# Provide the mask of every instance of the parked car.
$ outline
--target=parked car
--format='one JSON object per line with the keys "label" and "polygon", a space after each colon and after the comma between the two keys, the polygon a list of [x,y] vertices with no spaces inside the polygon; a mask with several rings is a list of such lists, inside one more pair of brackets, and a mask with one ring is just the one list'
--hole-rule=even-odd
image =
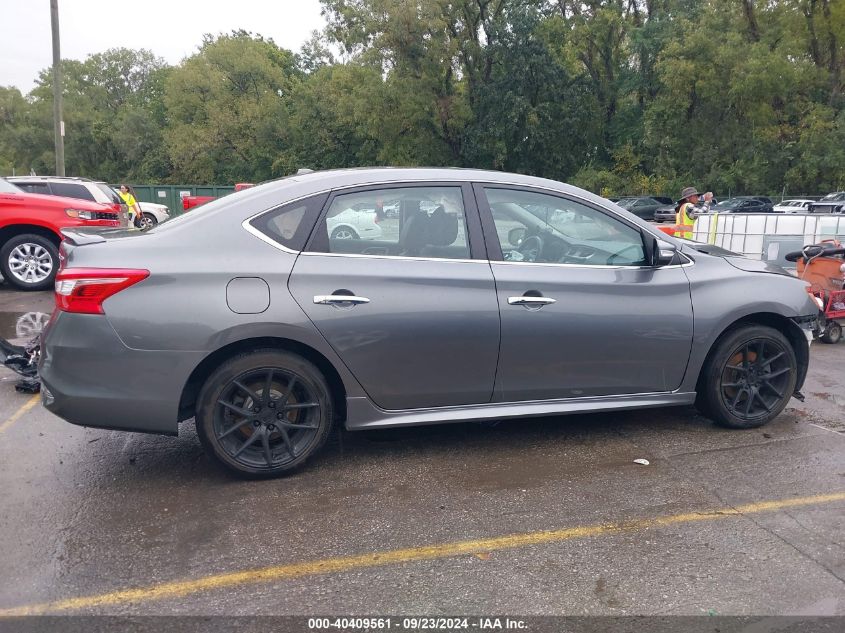
{"label": "parked car", "polygon": [[675,223],[676,219],[676,211],[675,204],[665,204],[667,205],[662,205],[655,210],[653,220],[658,223],[669,222]]}
{"label": "parked car", "polygon": [[627,197],[619,199],[616,204],[639,217],[648,220],[655,219],[655,213],[657,209],[673,204],[672,199],[666,197],[650,196],[638,196],[636,197]]}
{"label": "parked car", "polygon": [[[170,218],[170,209],[165,204],[137,201],[141,214],[141,228],[148,229]],[[112,189],[116,194],[117,191]]]}
{"label": "parked car", "polygon": [[774,213],[773,203],[767,198],[763,198],[748,196],[738,196],[719,202],[711,207],[710,211],[716,213]]}
{"label": "parked car", "polygon": [[[191,209],[217,199],[217,196],[199,195],[187,195],[182,197],[182,201],[183,211],[187,211]],[[236,183],[234,189],[235,192],[241,191],[256,186],[252,183]]]}
{"label": "parked car", "polygon": [[59,247],[62,237],[60,231],[65,228],[86,227],[121,227],[121,222],[111,205],[52,195],[31,194],[0,177],[0,270],[5,281],[15,288],[23,290],[41,290],[52,287],[54,279],[59,267]]}
{"label": "parked car", "polygon": [[331,239],[369,239],[376,240],[380,238],[382,234],[375,208],[366,206],[355,208],[348,208],[327,220],[327,229]]}
{"label": "parked car", "polygon": [[[777,417],[804,381],[818,308],[801,281],[778,268],[710,246],[677,240],[589,192],[554,181],[521,175],[473,170],[396,168],[324,171],[270,182],[207,204],[202,213],[188,213],[147,231],[112,235],[65,231],[65,266],[56,281],[57,310],[44,331],[40,372],[44,405],[60,417],[79,425],[176,435],[181,421],[194,417],[201,443],[216,460],[238,474],[254,477],[276,476],[302,466],[325,442],[334,424],[356,429],[696,404],[718,424],[736,428],[757,427]],[[399,231],[376,239],[331,237],[332,220],[358,205],[373,207],[387,198],[400,201]]]}
{"label": "parked car", "polygon": [[141,212],[141,228],[147,229],[167,220],[170,218],[170,209],[165,205],[158,203],[143,202],[139,201],[138,205]]}
{"label": "parked car", "polygon": [[8,177],[7,180],[27,192],[39,194],[60,196],[110,205],[119,216],[122,226],[128,226],[128,209],[118,194],[107,183],[76,177],[39,176]]}
{"label": "parked car", "polygon": [[810,206],[809,213],[841,213],[845,212],[845,192],[835,192],[825,196],[821,200],[813,202]]}
{"label": "parked car", "polygon": [[775,212],[784,213],[805,213],[809,212],[809,208],[813,204],[813,200],[801,199],[792,199],[790,200],[784,200],[773,207]]}

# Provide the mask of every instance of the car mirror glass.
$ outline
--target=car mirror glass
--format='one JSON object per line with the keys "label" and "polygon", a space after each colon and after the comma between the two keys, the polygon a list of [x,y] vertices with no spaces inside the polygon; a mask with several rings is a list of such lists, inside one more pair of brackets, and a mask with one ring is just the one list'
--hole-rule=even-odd
{"label": "car mirror glass", "polygon": [[664,241],[655,239],[654,242],[653,249],[654,257],[653,262],[656,267],[670,265],[675,260],[677,249],[674,245]]}

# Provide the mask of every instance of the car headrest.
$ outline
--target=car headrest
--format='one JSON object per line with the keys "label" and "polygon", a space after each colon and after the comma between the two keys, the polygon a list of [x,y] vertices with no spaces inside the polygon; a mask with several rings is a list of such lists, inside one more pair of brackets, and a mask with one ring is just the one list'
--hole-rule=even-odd
{"label": "car headrest", "polygon": [[400,234],[399,241],[403,251],[402,254],[412,256],[419,255],[421,250],[429,243],[428,239],[430,219],[425,212],[417,211],[417,212],[405,217],[402,229]]}
{"label": "car headrest", "polygon": [[435,246],[448,246],[454,243],[458,235],[458,219],[457,214],[450,214],[446,212],[443,206],[438,206],[432,213],[429,219],[428,244]]}

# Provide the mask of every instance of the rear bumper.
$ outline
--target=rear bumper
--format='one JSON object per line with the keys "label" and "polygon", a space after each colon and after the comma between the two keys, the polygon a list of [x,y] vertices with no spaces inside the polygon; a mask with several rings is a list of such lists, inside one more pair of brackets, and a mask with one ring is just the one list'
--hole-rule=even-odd
{"label": "rear bumper", "polygon": [[42,353],[39,370],[44,389],[42,400],[47,409],[70,423],[91,427],[164,434],[178,434],[178,407],[182,389],[191,371],[205,355],[201,352],[143,351],[127,347],[118,336],[105,316],[56,312],[42,335]]}

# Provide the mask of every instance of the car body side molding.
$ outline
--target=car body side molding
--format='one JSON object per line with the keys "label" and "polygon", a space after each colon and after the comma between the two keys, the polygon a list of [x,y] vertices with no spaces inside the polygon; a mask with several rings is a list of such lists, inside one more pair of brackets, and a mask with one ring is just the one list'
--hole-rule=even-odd
{"label": "car body side molding", "polygon": [[532,401],[512,403],[489,403],[473,405],[390,411],[377,408],[367,397],[347,397],[347,416],[346,429],[359,430],[482,420],[496,420],[514,418],[625,410],[669,406],[681,406],[693,404],[696,398],[696,392],[665,392],[661,393],[617,395]]}

